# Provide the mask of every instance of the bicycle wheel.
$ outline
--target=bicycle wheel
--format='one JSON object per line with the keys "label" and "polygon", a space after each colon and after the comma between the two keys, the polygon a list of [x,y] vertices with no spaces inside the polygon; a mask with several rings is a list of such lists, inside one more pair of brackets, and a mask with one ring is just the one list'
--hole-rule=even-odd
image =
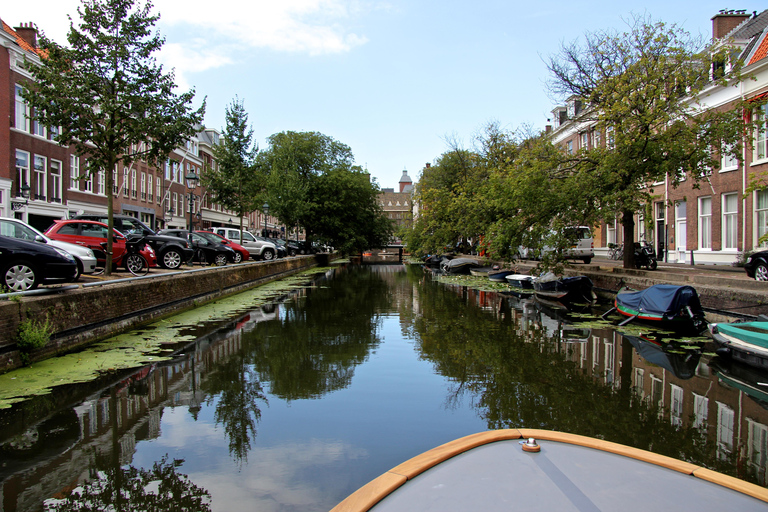
{"label": "bicycle wheel", "polygon": [[138,276],[142,276],[147,275],[149,271],[149,267],[147,262],[145,258],[140,254],[136,253],[132,253],[127,256],[126,261],[126,266],[129,271],[134,275]]}

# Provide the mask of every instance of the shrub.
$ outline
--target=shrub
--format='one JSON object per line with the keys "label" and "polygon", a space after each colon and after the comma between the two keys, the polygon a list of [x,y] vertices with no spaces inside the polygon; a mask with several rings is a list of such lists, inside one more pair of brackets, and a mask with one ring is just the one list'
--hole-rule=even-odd
{"label": "shrub", "polygon": [[20,356],[23,364],[26,365],[29,363],[29,357],[31,352],[45,346],[50,339],[52,331],[47,315],[44,322],[39,322],[31,318],[29,318],[21,322],[17,336],[17,346],[20,352]]}

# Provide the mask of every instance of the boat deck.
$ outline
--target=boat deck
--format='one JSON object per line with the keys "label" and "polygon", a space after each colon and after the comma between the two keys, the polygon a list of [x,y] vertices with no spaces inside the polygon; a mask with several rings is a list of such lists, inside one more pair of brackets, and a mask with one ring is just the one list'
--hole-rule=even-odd
{"label": "boat deck", "polygon": [[[515,510],[608,511],[688,510],[721,512],[725,510],[764,511],[768,508],[766,489],[681,461],[609,442],[567,434],[522,429],[481,433],[446,444],[404,463],[362,488],[335,508],[333,512],[372,510],[376,512],[403,511],[482,511],[486,512]],[[539,453],[524,452],[520,443],[520,435],[541,433],[537,440],[541,448]]]}

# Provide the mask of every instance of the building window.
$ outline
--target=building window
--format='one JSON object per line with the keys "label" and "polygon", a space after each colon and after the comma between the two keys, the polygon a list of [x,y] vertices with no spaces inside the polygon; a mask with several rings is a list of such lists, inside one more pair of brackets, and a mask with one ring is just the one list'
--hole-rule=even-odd
{"label": "building window", "polygon": [[147,197],[148,201],[152,202],[153,200],[153,177],[150,173],[147,176]]}
{"label": "building window", "polygon": [[738,226],[737,218],[738,210],[738,194],[733,193],[722,195],[722,227],[723,249],[737,249],[738,234],[737,230]]}
{"label": "building window", "polygon": [[571,154],[573,154],[573,141],[567,141],[566,146],[566,153],[570,155]]}
{"label": "building window", "polygon": [[[755,201],[756,219],[756,232],[758,240],[768,234],[768,189],[756,191]],[[764,246],[768,245],[768,239],[760,245]]]}
{"label": "building window", "polygon": [[733,145],[724,145],[721,151],[721,165],[720,172],[730,171],[738,169],[739,164],[738,159],[733,155],[729,153],[733,150]]}
{"label": "building window", "polygon": [[115,168],[112,173],[112,178],[113,184],[112,186],[113,190],[112,192],[114,196],[120,195],[119,194],[119,186],[118,171],[118,167],[116,164]]}
{"label": "building window", "polygon": [[131,169],[131,182],[130,186],[131,194],[131,198],[136,199],[137,197],[137,173],[135,169]]}
{"label": "building window", "polygon": [[171,161],[167,160],[165,163],[164,167],[165,177],[166,180],[171,180]]}
{"label": "building window", "polygon": [[599,148],[601,143],[601,135],[599,131],[598,130],[594,130],[590,133],[592,134],[592,148]]}
{"label": "building window", "polygon": [[30,183],[30,157],[29,153],[20,150],[16,150],[16,160],[17,182],[17,190],[18,196],[21,196],[21,186]]}
{"label": "building window", "polygon": [[585,132],[581,134],[581,147],[579,147],[583,150],[588,150],[589,133]]}
{"label": "building window", "polygon": [[15,90],[15,120],[14,127],[25,132],[29,132],[29,123],[30,111],[28,106],[22,95],[24,88],[16,83]]}
{"label": "building window", "polygon": [[80,161],[78,156],[74,155],[70,155],[70,190],[79,190],[80,165]]}
{"label": "building window", "polygon": [[85,178],[83,182],[84,184],[84,190],[88,192],[93,192],[93,174],[88,172],[87,160],[83,158],[83,169],[85,172]]}
{"label": "building window", "polygon": [[755,120],[757,125],[754,134],[753,160],[761,160],[768,157],[768,117],[766,114],[768,111],[768,103],[758,108],[755,112]]}
{"label": "building window", "polygon": [[699,249],[712,249],[711,230],[712,230],[711,211],[711,197],[699,197],[699,211],[698,232],[699,238],[698,243]]}
{"label": "building window", "polygon": [[34,199],[46,201],[47,195],[47,161],[46,157],[38,155],[34,155],[34,183],[33,187],[34,193]]}
{"label": "building window", "polygon": [[173,199],[172,206],[171,206],[176,213],[177,214],[181,215],[183,211],[179,209],[178,204],[178,195],[175,191],[173,194]]}
{"label": "building window", "polygon": [[606,147],[609,149],[614,149],[615,145],[615,133],[614,128],[615,127],[611,126],[606,129]]}
{"label": "building window", "polygon": [[693,394],[694,402],[694,415],[693,428],[700,429],[706,428],[708,419],[708,398],[695,393]]}
{"label": "building window", "polygon": [[747,460],[758,480],[763,485],[765,485],[765,478],[768,467],[768,427],[747,417],[748,427],[747,452]]}
{"label": "building window", "polygon": [[123,194],[123,197],[128,197],[129,175],[129,170],[128,168],[124,168],[123,176],[123,180],[121,186]]}
{"label": "building window", "polygon": [[162,191],[161,178],[158,176],[156,179],[156,199],[159,205],[162,199]]}
{"label": "building window", "polygon": [[146,173],[142,172],[141,174],[140,185],[140,197],[142,201],[146,201],[147,196],[146,195]]}
{"label": "building window", "polygon": [[51,160],[49,170],[51,178],[51,201],[53,202],[62,203],[62,162],[55,160]]}
{"label": "building window", "polygon": [[682,427],[683,423],[683,390],[681,387],[671,384],[671,399],[670,420],[672,425],[678,427]]}
{"label": "building window", "polygon": [[718,456],[721,460],[727,458],[733,450],[734,426],[735,415],[733,409],[723,403],[717,402],[718,410],[717,433],[717,446]]}
{"label": "building window", "polygon": [[101,195],[106,195],[106,174],[104,170],[100,170],[97,175],[98,177],[98,194]]}

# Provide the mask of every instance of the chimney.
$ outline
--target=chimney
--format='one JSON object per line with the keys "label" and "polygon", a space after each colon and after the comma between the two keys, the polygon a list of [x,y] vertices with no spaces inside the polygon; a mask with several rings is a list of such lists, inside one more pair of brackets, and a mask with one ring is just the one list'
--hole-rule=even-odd
{"label": "chimney", "polygon": [[552,132],[552,126],[548,124],[545,127],[545,133],[547,133],[547,134]]}
{"label": "chimney", "polygon": [[21,23],[21,26],[14,28],[19,37],[25,41],[31,46],[35,49],[37,47],[36,36],[37,38],[37,33],[32,22],[26,23]]}
{"label": "chimney", "polygon": [[746,20],[750,18],[750,15],[746,13],[746,10],[733,10],[726,9],[718,11],[720,12],[711,19],[713,23],[712,27],[713,40],[718,40],[724,37]]}

